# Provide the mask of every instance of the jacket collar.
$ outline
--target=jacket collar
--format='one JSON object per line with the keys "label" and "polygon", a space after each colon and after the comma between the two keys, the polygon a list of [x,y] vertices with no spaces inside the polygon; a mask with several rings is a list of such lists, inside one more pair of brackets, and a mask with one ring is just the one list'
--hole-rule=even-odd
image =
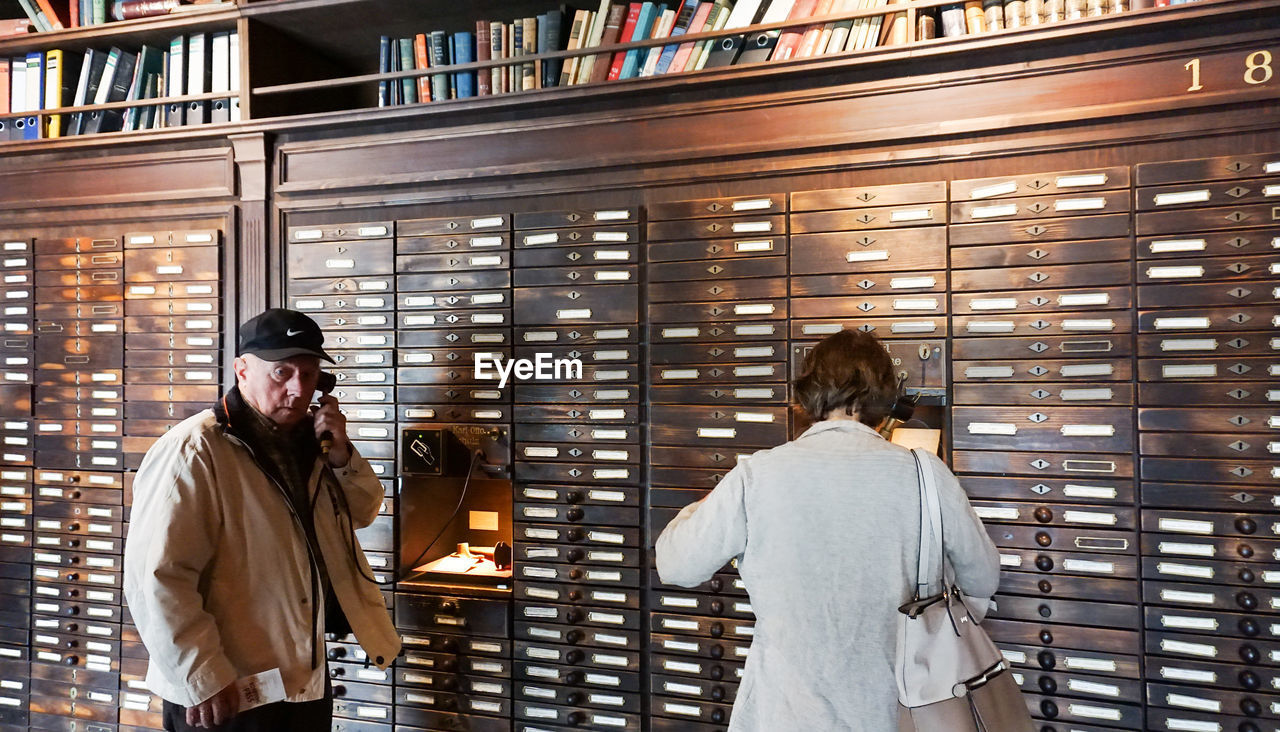
{"label": "jacket collar", "polygon": [[805,431],[798,439],[802,439],[825,432],[836,430],[847,433],[859,433],[879,439],[884,439],[881,435],[873,429],[856,420],[838,420],[828,419],[814,424]]}

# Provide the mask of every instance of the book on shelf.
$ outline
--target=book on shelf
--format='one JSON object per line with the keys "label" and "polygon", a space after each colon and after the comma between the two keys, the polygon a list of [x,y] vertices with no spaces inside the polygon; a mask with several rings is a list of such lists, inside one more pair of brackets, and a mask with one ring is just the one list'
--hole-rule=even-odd
{"label": "book on shelf", "polygon": [[[536,16],[524,18],[520,20],[521,27],[517,36],[520,41],[521,50],[520,55],[524,57],[533,56],[537,53],[538,43],[538,25]],[[540,62],[534,61],[529,61],[521,64],[521,83],[520,90],[532,90],[540,87]]]}
{"label": "book on shelf", "polygon": [[[706,5],[709,12],[710,3],[693,0],[685,0],[679,11],[674,26],[668,36],[674,38],[686,35],[692,25],[700,7]],[[664,74],[668,73],[682,44],[670,44],[663,47],[655,69],[655,74]]]}
{"label": "book on shelf", "polygon": [[[506,47],[505,34],[506,24],[500,21],[494,21],[489,24],[490,60],[501,60],[506,58]],[[508,93],[509,89],[506,82],[508,67],[504,66],[495,66],[489,70],[491,93],[496,94]]]}
{"label": "book on shelf", "polygon": [[[11,85],[11,79],[10,75],[11,63],[8,58],[0,58],[0,116],[7,115],[10,111]],[[7,139],[7,128],[4,132],[0,132],[0,140]]]}
{"label": "book on shelf", "polygon": [[[800,58],[812,57],[816,54],[819,41],[825,28],[825,24],[813,24],[804,27],[797,47],[794,56]],[[824,17],[831,14],[833,0],[818,0],[811,17]]]}
{"label": "book on shelf", "polygon": [[[412,38],[414,62],[414,68],[418,70],[425,70],[430,68],[430,57],[429,42],[426,33],[418,33]],[[430,78],[425,74],[414,79],[414,84],[418,100],[422,102],[432,101]]]}
{"label": "book on shelf", "polygon": [[[639,20],[641,10],[645,3],[639,2],[633,2],[628,5],[627,15],[617,38],[617,43],[627,43],[632,41],[636,26]],[[620,78],[622,67],[627,55],[627,51],[614,52],[607,76],[607,81],[613,81]]]}
{"label": "book on shelf", "polygon": [[[629,15],[631,4],[616,3],[611,4],[604,25],[601,30],[601,37],[600,46],[608,46],[621,42],[624,27],[629,19],[634,27],[634,21]],[[602,53],[592,56],[590,74],[587,78],[588,83],[604,82],[610,79],[612,71],[613,59],[619,59],[619,72],[622,54],[615,54],[611,57]],[[635,9],[638,15],[638,3]]]}
{"label": "book on shelf", "polygon": [[[379,42],[379,65],[378,72],[382,74],[389,73],[391,69],[391,37],[382,35]],[[378,87],[378,107],[391,106],[390,86],[393,82],[387,79],[380,79]]]}
{"label": "book on shelf", "polygon": [[52,26],[48,18],[38,6],[34,0],[18,0],[20,6],[30,21],[35,27],[37,32],[46,32],[51,30]]}
{"label": "book on shelf", "polygon": [[[137,101],[144,98],[145,90],[148,76],[160,74],[163,57],[162,52],[150,46],[144,45],[139,51],[125,97],[125,101]],[[132,131],[138,129],[138,122],[142,106],[132,106],[122,110],[123,117],[121,129],[125,131]]]}
{"label": "book on shelf", "polygon": [[[453,52],[452,63],[461,65],[475,62],[475,48],[476,42],[472,33],[468,31],[460,31],[452,34]],[[453,80],[454,98],[466,98],[476,96],[477,79],[475,71],[459,71],[451,74]]]}
{"label": "book on shelf", "polygon": [[[537,17],[538,25],[538,36],[537,53],[541,54],[556,51],[563,50],[562,30],[564,23],[562,10],[552,9]],[[550,88],[558,85],[562,70],[563,59],[545,59],[540,61],[540,88]]]}
{"label": "book on shelf", "polygon": [[[230,31],[211,33],[210,40],[211,57],[210,62],[210,92],[227,95],[210,101],[210,123],[230,122]],[[162,54],[158,53],[157,66],[143,73],[158,76],[163,75]],[[146,78],[141,81],[145,88]],[[142,98],[146,98],[144,89]],[[144,47],[144,52],[150,47]]]}
{"label": "book on shelf", "polygon": [[[653,26],[649,36],[650,41],[669,37],[675,21],[675,10],[663,5],[655,9],[656,14]],[[663,46],[651,46],[641,50],[638,56],[636,76],[644,77],[654,75]],[[661,12],[657,12],[660,8]]]}
{"label": "book on shelf", "polygon": [[[591,10],[577,9],[570,25],[570,30],[565,50],[578,50],[584,46],[586,27],[590,22]],[[557,86],[568,86],[573,84],[578,67],[583,57],[576,56],[565,60],[561,68],[561,72],[557,81]]]}
{"label": "book on shelf", "polygon": [[[704,68],[732,65],[742,50],[746,35],[733,35],[717,39],[703,64]],[[761,6],[761,0],[739,0],[732,8],[722,29],[730,30],[757,24],[759,17],[768,9]]]}
{"label": "book on shelf", "polygon": [[[770,31],[762,31],[749,34],[744,41],[742,50],[735,63],[751,63],[767,61],[776,47],[782,31],[777,29]],[[769,24],[781,22],[787,20],[796,0],[771,0],[759,22],[763,24]]]}
{"label": "book on shelf", "polygon": [[[692,41],[686,41],[679,44],[667,68],[666,73],[678,73],[684,71],[695,48],[698,44]],[[713,2],[700,2],[684,34],[704,32],[708,26],[708,20],[715,5]]]}
{"label": "book on shelf", "polygon": [[[46,52],[45,73],[44,109],[49,110],[70,106],[74,99],[75,90],[73,84],[78,78],[83,55],[75,52],[65,52],[59,48]],[[63,137],[68,120],[66,115],[54,114],[46,118],[46,136],[50,138]]]}
{"label": "book on shelf", "polygon": [[[732,10],[732,3],[728,0],[716,0],[709,15],[704,32],[716,32],[724,29]],[[718,44],[718,39],[705,39],[698,42],[695,46],[684,70],[689,71],[696,71],[704,68],[711,52]]]}
{"label": "book on shelf", "polygon": [[8,18],[0,19],[0,37],[20,35],[24,35],[28,33],[35,32],[35,24],[28,18],[25,17],[21,18]]}
{"label": "book on shelf", "polygon": [[[642,3],[630,41],[635,42],[647,40],[650,36],[659,15],[666,5],[647,1]],[[625,52],[622,65],[619,70],[618,79],[624,79],[632,78],[638,75],[642,50],[634,48]]]}
{"label": "book on shelf", "polygon": [[[492,60],[492,53],[491,26],[490,22],[481,20],[476,23],[475,43],[476,61],[483,62]],[[486,96],[493,94],[492,73],[490,69],[482,69],[475,73],[477,96]]]}
{"label": "book on shelf", "polygon": [[[441,67],[450,64],[449,51],[449,40],[446,32],[442,30],[433,30],[428,35],[430,47],[430,66],[435,67]],[[431,73],[431,100],[445,100],[450,98],[450,73]]]}

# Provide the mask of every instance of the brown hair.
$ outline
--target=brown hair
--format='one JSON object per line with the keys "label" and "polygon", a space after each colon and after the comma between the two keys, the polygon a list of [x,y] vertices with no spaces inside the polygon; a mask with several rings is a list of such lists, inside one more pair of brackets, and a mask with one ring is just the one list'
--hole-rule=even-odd
{"label": "brown hair", "polygon": [[869,333],[845,329],[828,337],[816,345],[805,358],[799,375],[794,384],[796,402],[813,421],[823,420],[834,409],[843,409],[850,416],[856,411],[860,422],[875,428],[888,416],[897,395],[898,385],[890,356],[879,339]]}

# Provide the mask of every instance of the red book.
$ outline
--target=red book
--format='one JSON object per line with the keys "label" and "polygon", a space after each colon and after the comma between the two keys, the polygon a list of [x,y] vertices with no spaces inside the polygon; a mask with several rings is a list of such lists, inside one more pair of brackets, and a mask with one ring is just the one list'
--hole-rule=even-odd
{"label": "red book", "polygon": [[9,113],[10,109],[10,92],[11,88],[10,69],[11,63],[9,59],[0,59],[0,93],[0,116]]}
{"label": "red book", "polygon": [[[430,67],[428,44],[425,34],[417,34],[413,40],[413,45],[416,69],[425,69]],[[419,102],[425,102],[431,101],[431,92],[430,77],[424,76],[416,78]]]}
{"label": "red book", "polygon": [[[0,37],[25,34],[35,32],[34,26],[28,18],[15,18],[13,19],[0,19]],[[4,72],[6,80],[8,72],[7,67],[8,63],[6,59],[4,63],[5,68]],[[8,86],[0,88],[6,90],[4,96],[7,104]]]}
{"label": "red book", "polygon": [[[817,44],[825,24],[812,24],[805,29],[794,57],[807,57],[815,55]],[[830,15],[832,11],[833,0],[819,0],[813,15],[819,17]]]}
{"label": "red book", "polygon": [[[785,60],[793,57],[798,47],[804,31],[804,27],[793,27],[783,30],[770,57],[770,60]],[[801,19],[812,16],[817,5],[817,0],[796,0],[788,16],[788,20]]]}
{"label": "red book", "polygon": [[[476,61],[488,61],[492,59],[492,53],[489,21],[479,20],[476,24],[475,39]],[[477,72],[477,96],[492,95],[492,69],[482,69]]]}
{"label": "red book", "polygon": [[[689,24],[686,32],[690,35],[706,31],[706,23],[714,2],[701,2]],[[667,73],[678,73],[683,71],[697,42],[685,42],[680,45],[668,68]]]}
{"label": "red book", "polygon": [[[625,43],[631,40],[637,24],[641,8],[643,3],[630,3],[626,20],[617,41],[619,43]],[[620,76],[626,52],[619,52],[614,55],[607,77],[609,81],[617,80]]]}

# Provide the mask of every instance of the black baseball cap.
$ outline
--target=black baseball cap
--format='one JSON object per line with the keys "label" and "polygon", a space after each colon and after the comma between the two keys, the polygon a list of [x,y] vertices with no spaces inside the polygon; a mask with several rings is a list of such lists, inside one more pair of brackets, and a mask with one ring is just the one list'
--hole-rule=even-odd
{"label": "black baseball cap", "polygon": [[240,325],[237,355],[252,354],[266,361],[278,361],[300,355],[312,355],[334,363],[333,359],[322,348],[324,338],[321,329],[313,319],[301,312],[280,308],[271,308]]}

